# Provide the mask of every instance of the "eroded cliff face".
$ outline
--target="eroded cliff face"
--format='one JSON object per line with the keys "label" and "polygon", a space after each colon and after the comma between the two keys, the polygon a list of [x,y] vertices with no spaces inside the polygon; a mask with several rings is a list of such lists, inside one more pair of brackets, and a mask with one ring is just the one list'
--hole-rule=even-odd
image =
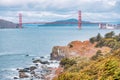
{"label": "eroded cliff face", "polygon": [[92,44],[88,41],[80,42],[82,41],[74,41],[70,42],[67,46],[54,46],[52,50],[51,57],[51,59],[60,60],[65,57],[79,57],[77,56],[85,57],[89,57],[87,58],[91,57],[96,54],[97,51],[100,50],[103,52],[101,53],[105,53],[110,51],[110,48],[106,47],[101,48],[97,48],[93,47],[96,45],[94,44]]}
{"label": "eroded cliff face", "polygon": [[52,50],[51,57],[51,59],[59,60],[64,57],[67,57],[69,52],[67,51],[69,51],[67,46],[54,46]]}

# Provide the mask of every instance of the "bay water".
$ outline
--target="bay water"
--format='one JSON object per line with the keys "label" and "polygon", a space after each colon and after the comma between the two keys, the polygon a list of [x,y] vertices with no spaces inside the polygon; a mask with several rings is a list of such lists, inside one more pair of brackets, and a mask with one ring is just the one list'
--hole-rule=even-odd
{"label": "bay water", "polygon": [[[108,32],[113,31],[117,34],[120,33],[120,30],[111,30],[99,29],[98,26],[83,26],[81,30],[78,30],[77,26],[65,26],[63,27],[59,26],[55,27],[51,26],[47,27],[39,27],[34,25],[30,26],[31,25],[27,26],[26,26],[22,29],[0,29],[0,80],[14,80],[13,78],[14,76],[18,76],[17,68],[23,68],[32,65],[32,58],[42,56],[50,56],[51,50],[52,52],[52,47],[55,46],[59,45],[60,46],[64,46],[68,44],[69,42],[77,40],[83,41],[85,40],[89,40],[89,38],[95,36],[99,33],[101,33],[101,35],[103,35]],[[28,55],[30,56],[25,56]]]}

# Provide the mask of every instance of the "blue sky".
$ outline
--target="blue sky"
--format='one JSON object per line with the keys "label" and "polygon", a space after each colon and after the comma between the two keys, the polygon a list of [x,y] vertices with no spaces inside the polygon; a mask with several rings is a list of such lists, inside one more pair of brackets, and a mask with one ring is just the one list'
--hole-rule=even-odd
{"label": "blue sky", "polygon": [[76,18],[77,20],[77,14],[78,10],[81,10],[82,12],[82,20],[89,21],[120,21],[120,0],[0,0],[0,19],[4,19],[18,23],[18,13],[22,13],[23,15],[23,22],[28,22],[51,21],[63,19]]}

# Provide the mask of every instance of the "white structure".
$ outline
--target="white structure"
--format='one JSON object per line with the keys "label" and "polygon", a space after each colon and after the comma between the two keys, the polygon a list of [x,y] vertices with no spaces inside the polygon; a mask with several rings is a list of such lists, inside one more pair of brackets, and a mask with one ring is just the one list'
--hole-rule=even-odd
{"label": "white structure", "polygon": [[100,23],[99,26],[100,29],[116,29],[117,27],[117,25],[105,24]]}

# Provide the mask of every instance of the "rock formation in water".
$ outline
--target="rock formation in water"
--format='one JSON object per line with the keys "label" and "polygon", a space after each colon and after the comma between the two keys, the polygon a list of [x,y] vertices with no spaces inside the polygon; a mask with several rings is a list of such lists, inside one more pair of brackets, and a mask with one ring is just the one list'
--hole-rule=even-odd
{"label": "rock formation in water", "polygon": [[12,22],[1,19],[0,20],[0,28],[17,28],[18,25]]}
{"label": "rock formation in water", "polygon": [[52,50],[51,57],[52,60],[56,59],[54,60],[60,60],[65,57],[79,57],[77,56],[85,57],[89,57],[87,58],[91,57],[96,54],[97,51],[99,50],[103,51],[101,52],[104,53],[111,50],[109,49],[111,48],[105,47],[101,48],[97,48],[96,49],[95,44],[92,44],[88,41],[80,42],[82,41],[74,41],[70,42],[67,46],[54,46]]}

